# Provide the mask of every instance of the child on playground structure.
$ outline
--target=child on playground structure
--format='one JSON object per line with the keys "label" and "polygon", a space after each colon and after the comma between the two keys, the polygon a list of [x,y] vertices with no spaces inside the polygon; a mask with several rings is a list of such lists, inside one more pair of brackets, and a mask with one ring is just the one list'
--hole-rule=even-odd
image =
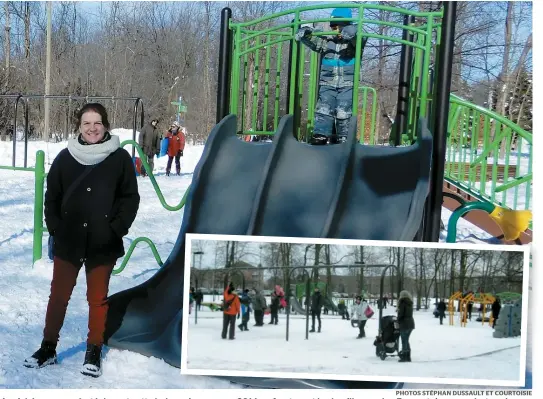
{"label": "child on playground structure", "polygon": [[[315,114],[315,124],[311,143],[315,145],[324,145],[332,141],[332,133],[335,125],[338,138],[336,142],[344,142],[348,133],[350,119],[352,115],[353,92],[355,65],[357,27],[349,21],[330,21],[330,29],[340,32],[333,36],[313,36],[312,33],[319,31],[310,27],[301,27],[295,35],[295,41],[300,41],[314,51],[323,54],[319,79],[319,91]],[[352,11],[347,8],[335,8],[331,14],[331,18],[352,18]],[[368,38],[362,38],[362,51]]]}

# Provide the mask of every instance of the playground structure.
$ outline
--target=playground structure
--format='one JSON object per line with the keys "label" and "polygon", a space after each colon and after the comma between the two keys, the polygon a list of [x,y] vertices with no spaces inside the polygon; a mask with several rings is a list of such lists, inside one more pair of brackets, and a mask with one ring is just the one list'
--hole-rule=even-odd
{"label": "playground structure", "polygon": [[455,292],[454,294],[449,297],[447,310],[449,315],[449,325],[454,325],[455,304],[455,300],[460,300],[462,297],[462,292]]}
{"label": "playground structure", "polygon": [[[439,210],[442,200],[442,180],[446,194],[444,205],[454,212],[449,221],[447,242],[455,242],[457,220],[463,216],[505,241],[523,243],[531,240],[530,234],[523,234],[530,227],[531,163],[525,171],[521,169],[522,148],[527,147],[531,155],[531,134],[499,115],[450,94],[450,41],[448,29],[453,29],[454,17],[450,14],[446,23],[445,11],[424,13],[384,6],[352,4],[335,4],[304,7],[243,23],[232,23],[229,9],[223,10],[223,31],[221,37],[220,71],[217,107],[217,122],[230,113],[238,116],[236,132],[241,135],[274,135],[283,109],[294,117],[294,134],[300,141],[308,141],[311,136],[318,90],[318,54],[291,40],[298,26],[327,22],[330,18],[315,17],[311,12],[340,7],[350,8],[359,14],[353,19],[345,19],[358,24],[355,64],[355,82],[360,81],[361,37],[381,39],[402,45],[397,111],[391,141],[394,145],[414,143],[420,133],[416,122],[422,118],[428,118],[428,127],[433,134],[432,188],[425,211],[426,217],[420,233],[425,241],[434,241],[438,234]],[[371,87],[354,85],[353,90],[353,114],[357,114],[360,103],[358,138],[362,144],[376,144],[375,119],[377,92]],[[404,16],[403,24],[366,19],[365,10],[392,10]],[[380,25],[401,29],[402,35],[382,36],[366,32],[363,27]],[[522,205],[517,202],[522,189],[528,201]],[[499,163],[500,154],[505,156],[505,167]],[[516,146],[516,154],[510,149],[513,142]],[[325,31],[314,35],[331,35]],[[440,173],[444,166],[444,181]],[[516,165],[509,164],[515,157]],[[492,164],[487,164],[488,159],[493,159]],[[286,86],[287,92],[279,90]],[[438,59],[433,65],[431,59]]]}
{"label": "playground structure", "polygon": [[[455,313],[459,314],[458,315],[460,326],[464,327],[467,325],[468,313],[467,306],[470,302],[473,304],[480,304],[482,307],[482,326],[485,322],[485,315],[488,310],[487,306],[493,304],[495,300],[494,296],[488,293],[479,293],[475,294],[471,292],[465,295],[461,291],[457,291],[448,299],[449,325],[454,325],[454,319]],[[489,325],[492,326],[492,314],[489,321]],[[455,305],[455,301],[458,301],[458,306]],[[458,312],[455,310],[458,309]]]}
{"label": "playground structure", "polygon": [[[531,222],[532,136],[507,119],[450,94],[447,133],[443,205],[453,212],[448,224],[447,242],[455,242],[458,219],[463,217],[505,242],[526,243],[531,241]],[[277,128],[280,115],[285,112],[295,115],[307,109],[307,127],[297,127],[299,137],[310,137],[316,99],[318,62],[316,53],[310,52],[292,40],[292,32],[303,23],[324,22],[326,18],[302,20],[303,13],[328,7],[324,5],[301,8],[242,24],[232,23],[230,9],[223,9],[222,21],[219,83],[217,101],[217,122],[237,103],[240,116],[236,130],[240,135],[239,126],[251,122],[251,134],[275,135],[275,129],[258,132],[256,123]],[[404,24],[390,23],[384,24],[402,30],[401,38],[367,34],[361,34],[370,38],[389,40],[402,45],[402,55],[398,97],[398,111],[392,135],[403,125],[402,143],[412,143],[417,137],[416,118],[424,115],[432,117],[432,112],[437,112],[435,97],[440,93],[435,88],[438,78],[436,64],[430,69],[428,61],[429,54],[438,52],[438,46],[447,40],[443,27],[444,12],[420,13],[383,6],[345,4],[340,6],[358,10],[359,16],[364,14],[364,10],[393,10],[404,16]],[[28,99],[47,98],[68,101],[68,110],[73,100],[96,101],[135,101],[133,139],[137,128],[138,110],[141,104],[140,128],[143,124],[143,104],[140,98],[22,95],[0,95],[1,99],[15,100],[14,126],[16,131],[19,103],[24,104],[25,118],[25,151],[24,170],[35,172],[37,184],[45,177],[40,164],[31,169],[26,167],[26,146],[28,138]],[[375,136],[377,93],[371,86],[354,87],[355,109],[362,103],[359,118],[362,134],[357,135],[361,143],[375,144],[379,141]],[[41,236],[35,233],[43,227],[36,205],[34,232],[34,262],[41,258]],[[267,66],[254,75],[251,83],[246,75],[250,73],[249,54],[259,59],[261,51],[266,55],[259,60]],[[248,29],[286,16],[294,16],[293,22],[261,31]],[[272,105],[268,112],[246,114],[242,105],[263,103],[265,112]],[[529,159],[526,172],[521,170],[520,159],[526,146]],[[309,60],[308,80],[304,78],[301,69],[307,56]],[[382,21],[362,19],[359,29],[365,24],[378,26]],[[16,144],[14,139],[12,163],[14,170],[23,170],[16,167]],[[505,166],[498,164],[499,153],[505,153]],[[280,90],[286,84],[288,88],[285,99]],[[35,204],[43,200],[36,189]],[[432,31],[438,41],[426,40]],[[357,44],[357,66],[362,54]],[[418,238],[423,238],[424,225],[420,227]],[[517,198],[524,191],[524,203]],[[492,165],[486,165],[488,157],[493,159]],[[516,147],[516,154],[510,149],[513,142]],[[433,190],[439,190],[439,184],[433,183]],[[275,93],[274,101],[269,101],[271,93]],[[491,139],[491,131],[500,133]],[[426,220],[430,216],[425,205]],[[252,84],[252,93],[245,85]],[[412,24],[413,17],[417,18],[418,23]],[[448,24],[454,17],[452,10]],[[516,158],[516,165],[508,162]],[[288,75],[280,74],[286,68]],[[275,77],[271,72],[276,65]],[[397,134],[392,141],[397,144]],[[237,77],[239,85],[233,84]]]}
{"label": "playground structure", "polygon": [[[463,328],[467,325],[468,313],[468,305],[471,301],[472,304],[479,303],[482,307],[482,326],[485,322],[485,316],[488,309],[487,306],[495,302],[495,298],[491,294],[485,293],[479,293],[475,295],[474,293],[468,293],[467,295],[460,299],[460,324]],[[491,315],[489,322],[490,325],[492,325],[492,317]]]}
{"label": "playground structure", "polygon": [[[179,368],[183,295],[179,282],[183,282],[185,233],[245,234],[311,237],[341,237],[438,241],[444,183],[452,188],[446,196],[460,203],[449,221],[449,240],[456,231],[456,221],[471,210],[483,207],[486,212],[496,212],[510,233],[505,237],[522,242],[528,212],[520,219],[516,210],[529,210],[531,194],[531,134],[492,112],[452,97],[449,93],[456,3],[445,3],[443,12],[426,13],[368,4],[341,4],[307,7],[240,24],[232,23],[229,8],[222,12],[217,103],[217,125],[212,131],[190,188],[174,210],[180,209],[186,203],[181,230],[176,245],[161,269],[144,284],[113,295],[110,299],[106,337],[109,346],[160,358]],[[384,39],[400,43],[404,61],[412,47],[413,60],[402,65],[403,77],[404,96],[397,107],[394,144],[412,144],[401,148],[354,144],[376,144],[373,122],[361,121],[357,128],[358,86],[354,88],[352,131],[346,144],[321,148],[305,148],[301,142],[309,140],[313,121],[318,61],[312,53],[309,60],[309,79],[305,80],[305,54],[292,37],[300,25],[312,20],[302,18],[302,11],[346,7],[357,10],[360,17],[369,9],[386,9],[417,18],[418,23],[398,26],[409,40],[363,33],[363,23],[389,25],[394,23],[361,18],[358,25],[356,65],[360,65],[362,35],[375,39]],[[243,64],[251,52],[258,61],[260,51],[265,51],[264,63],[271,62],[272,47],[276,45],[284,50],[276,52],[287,68],[276,68],[275,81],[269,74],[270,68],[256,68],[260,62]],[[513,177],[508,169],[498,178],[498,154],[503,148],[508,161],[514,136],[517,144],[517,166]],[[43,198],[38,198],[39,183],[43,194],[44,167],[36,165],[36,188],[35,226],[42,226]],[[256,145],[238,140],[236,136],[250,133],[244,126],[251,126],[250,134],[274,135],[273,143]],[[253,106],[250,116],[245,110],[248,103],[258,104],[261,97],[266,110],[274,80],[276,98],[272,117]],[[483,139],[471,139],[470,146],[477,146],[477,154],[462,150],[463,136],[476,128]],[[295,17],[276,27],[256,29],[255,24],[290,15]],[[330,174],[309,182],[316,165],[330,164]],[[40,259],[43,230],[34,230],[34,260]],[[267,381],[247,379],[249,385],[260,387],[281,385],[281,380]],[[527,171],[521,171],[520,158],[523,147],[528,147],[530,160]],[[377,95],[370,88],[362,90],[364,104],[375,103]],[[281,98],[281,70],[288,70],[286,98]],[[489,157],[494,159],[491,169],[492,180],[490,189],[483,182],[487,175]],[[377,182],[372,170],[392,170],[391,174]],[[339,387],[361,388],[365,383],[337,382]],[[468,122],[475,114],[482,118],[483,129]],[[294,178],[293,188],[281,186],[281,180],[287,176]],[[323,188],[335,187],[329,198],[322,198]],[[258,198],[253,207],[246,207],[246,198]],[[446,152],[460,159],[446,164]],[[516,199],[523,190],[526,197],[523,205]],[[361,117],[373,120],[373,113],[361,112]],[[501,133],[491,140],[489,133],[492,129]],[[143,161],[154,187],[159,187]],[[280,204],[271,200],[281,190]],[[302,219],[318,221],[314,223],[297,224]],[[244,176],[238,181],[228,181],[232,176]],[[140,151],[134,141],[124,142]],[[507,195],[513,193],[513,210]],[[330,18],[318,18],[312,22],[325,22]],[[309,195],[296,200],[305,189]],[[17,170],[14,150],[12,169]],[[354,78],[359,82],[360,72],[358,67]],[[431,58],[438,61],[430,69]],[[121,270],[129,259],[130,248]],[[388,388],[398,385],[382,383]],[[288,47],[288,57],[282,57]]]}

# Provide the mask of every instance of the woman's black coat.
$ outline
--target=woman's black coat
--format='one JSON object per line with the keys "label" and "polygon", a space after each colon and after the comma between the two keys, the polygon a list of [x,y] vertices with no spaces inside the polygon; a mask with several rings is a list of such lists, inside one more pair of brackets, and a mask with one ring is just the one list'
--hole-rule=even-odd
{"label": "woman's black coat", "polygon": [[115,264],[117,260],[125,254],[122,237],[127,234],[137,214],[140,200],[135,172],[131,157],[126,150],[119,148],[95,167],[75,188],[61,210],[61,205],[64,194],[70,185],[82,174],[86,167],[75,160],[66,148],[60,152],[53,162],[47,177],[47,190],[45,194],[45,218],[48,231],[54,238],[54,255],[78,266],[85,263],[87,267],[106,264]]}
{"label": "woman's black coat", "polygon": [[406,331],[415,329],[415,324],[413,316],[413,303],[411,299],[407,298],[400,298],[398,305],[398,310],[397,319],[399,326],[400,331]]}

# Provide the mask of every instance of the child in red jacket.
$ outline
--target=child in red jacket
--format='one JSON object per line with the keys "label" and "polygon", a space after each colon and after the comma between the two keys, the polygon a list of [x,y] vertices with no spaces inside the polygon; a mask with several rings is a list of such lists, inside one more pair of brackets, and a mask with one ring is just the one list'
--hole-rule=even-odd
{"label": "child in red jacket", "polygon": [[167,164],[166,171],[166,175],[169,176],[173,160],[175,156],[176,173],[179,177],[180,173],[180,158],[183,154],[183,152],[185,145],[185,136],[178,122],[174,121],[171,126],[166,135],[169,140],[167,153],[169,158]]}

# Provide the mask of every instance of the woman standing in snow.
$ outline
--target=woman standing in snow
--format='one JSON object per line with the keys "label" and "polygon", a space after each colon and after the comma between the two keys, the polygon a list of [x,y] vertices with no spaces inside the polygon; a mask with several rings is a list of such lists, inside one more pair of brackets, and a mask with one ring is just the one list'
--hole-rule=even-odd
{"label": "woman standing in snow", "polygon": [[415,328],[415,324],[413,316],[413,300],[411,295],[408,291],[404,290],[400,292],[397,310],[397,320],[399,324],[400,335],[402,346],[399,362],[411,362],[411,351],[409,343],[409,338],[411,333]]}
{"label": "woman standing in snow", "polygon": [[134,167],[129,153],[120,147],[120,138],[109,133],[110,127],[106,110],[100,103],[88,103],[79,111],[76,126],[80,133],[77,138],[70,140],[66,149],[62,150],[55,159],[48,174],[44,208],[46,225],[50,235],[54,237],[54,254],[51,290],[45,318],[45,325],[41,347],[30,357],[24,360],[25,367],[40,368],[57,362],[56,348],[70,298],[80,270],[85,265],[89,313],[87,347],[81,373],[95,377],[101,376],[101,355],[108,305],[107,299],[110,277],[117,259],[124,255],[123,237],[128,233],[138,211],[140,199]]}
{"label": "woman standing in snow", "polygon": [[366,311],[367,311],[369,305],[368,305],[367,301],[360,296],[356,296],[355,303],[353,310],[354,317],[357,321],[358,319],[359,334],[356,339],[360,339],[365,337],[365,325],[367,321]]}

